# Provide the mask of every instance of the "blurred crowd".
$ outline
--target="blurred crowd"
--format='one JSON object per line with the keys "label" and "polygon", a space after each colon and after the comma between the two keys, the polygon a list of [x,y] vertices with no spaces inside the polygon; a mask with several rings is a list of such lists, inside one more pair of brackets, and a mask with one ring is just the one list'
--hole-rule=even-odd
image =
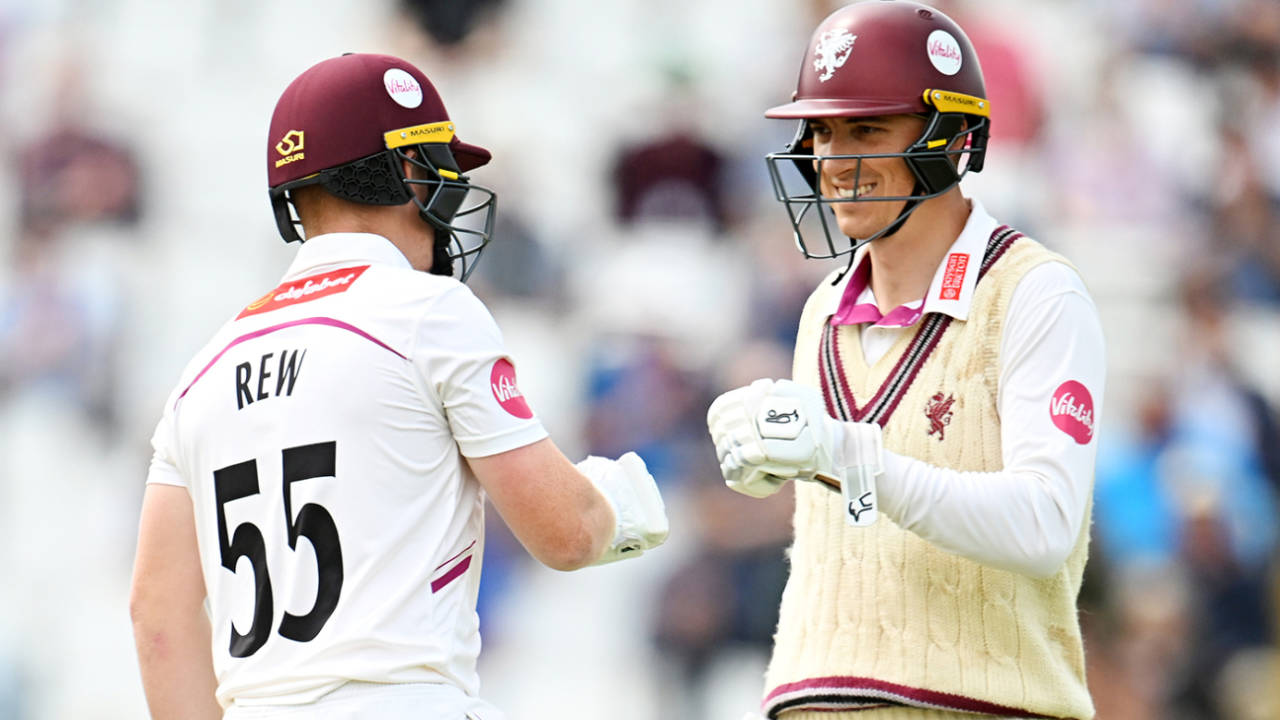
{"label": "blurred crowd", "polygon": [[[182,365],[219,323],[276,281],[291,256],[271,225],[262,161],[267,121],[280,89],[310,64],[348,49],[406,56],[435,80],[463,137],[493,149],[495,161],[474,176],[500,194],[498,232],[470,283],[502,325],[530,402],[570,456],[638,451],[663,486],[673,526],[671,542],[642,560],[566,576],[535,566],[492,513],[481,599],[483,693],[517,718],[737,718],[756,706],[786,570],[790,494],[755,502],[724,489],[705,430],[705,409],[718,393],[760,377],[785,377],[803,299],[832,266],[799,256],[783,208],[772,200],[763,155],[785,145],[795,128],[761,113],[789,98],[809,31],[839,3],[828,0],[651,0],[591,4],[582,0],[419,0],[153,3],[21,2],[0,4],[0,215],[0,557],[9,578],[0,594],[0,719],[123,718],[143,715],[125,601],[150,430]],[[994,112],[988,169],[964,182],[992,213],[1073,259],[1095,296],[1108,338],[1109,379],[1096,482],[1090,563],[1081,600],[1090,681],[1101,720],[1262,720],[1280,717],[1280,415],[1280,11],[1275,0],[938,0],[967,30],[982,59]]]}

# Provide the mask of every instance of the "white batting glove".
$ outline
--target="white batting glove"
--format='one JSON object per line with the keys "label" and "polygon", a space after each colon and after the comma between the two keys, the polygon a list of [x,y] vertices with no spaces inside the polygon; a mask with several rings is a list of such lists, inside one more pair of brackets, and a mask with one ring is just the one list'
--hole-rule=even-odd
{"label": "white batting glove", "polygon": [[643,460],[635,452],[627,452],[615,460],[590,455],[574,466],[595,485],[613,509],[616,519],[615,535],[610,546],[594,564],[599,565],[637,556],[662,544],[668,538],[669,526],[664,503],[653,476],[649,473]]}
{"label": "white batting glove", "polygon": [[[813,438],[809,434],[798,442],[772,442],[768,449],[757,426],[756,417],[776,384],[770,379],[760,379],[747,386],[724,393],[713,402],[708,411],[708,426],[726,484],[736,491],[753,497],[762,498],[776,493],[785,482],[800,475],[804,461],[812,455],[814,448],[804,442]],[[801,423],[796,422],[792,429],[800,428]]]}
{"label": "white batting glove", "polygon": [[871,524],[875,516],[874,477],[883,471],[881,433],[879,425],[867,423],[845,423],[828,416],[821,394],[816,389],[789,381],[761,379],[748,386],[727,392],[713,402],[708,412],[708,424],[727,486],[755,498],[773,494],[789,479],[813,480],[819,473],[839,482],[851,504],[848,511],[855,524]]}

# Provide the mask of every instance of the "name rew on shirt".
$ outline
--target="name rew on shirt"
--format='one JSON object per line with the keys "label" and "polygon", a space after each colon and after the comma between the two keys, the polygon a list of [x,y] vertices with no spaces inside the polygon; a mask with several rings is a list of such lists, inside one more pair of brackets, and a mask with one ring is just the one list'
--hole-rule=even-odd
{"label": "name rew on shirt", "polygon": [[[235,381],[237,409],[243,409],[256,401],[261,401],[272,397],[291,396],[299,376],[307,350],[285,349],[278,352],[278,361],[272,361],[277,354],[269,352],[262,355],[257,365],[256,394],[253,387],[254,364],[250,362],[239,363],[235,368]],[[274,383],[270,382],[274,376]]]}

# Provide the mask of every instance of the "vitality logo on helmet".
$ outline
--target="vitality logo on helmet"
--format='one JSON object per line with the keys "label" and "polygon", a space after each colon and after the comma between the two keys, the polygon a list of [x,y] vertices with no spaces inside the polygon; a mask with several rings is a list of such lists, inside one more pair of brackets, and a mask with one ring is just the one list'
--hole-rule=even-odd
{"label": "vitality logo on helmet", "polygon": [[935,30],[930,34],[927,45],[927,52],[931,62],[936,69],[945,75],[951,76],[959,72],[963,63],[963,54],[957,41],[951,34],[944,30]]}
{"label": "vitality logo on helmet", "polygon": [[383,80],[384,86],[390,96],[397,104],[410,109],[416,108],[422,103],[423,93],[421,85],[407,72],[399,68],[391,68],[384,73]]}

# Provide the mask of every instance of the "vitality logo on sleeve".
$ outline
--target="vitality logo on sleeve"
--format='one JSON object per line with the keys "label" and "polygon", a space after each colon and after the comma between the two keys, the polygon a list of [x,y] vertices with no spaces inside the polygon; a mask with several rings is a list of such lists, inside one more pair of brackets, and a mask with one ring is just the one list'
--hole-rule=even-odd
{"label": "vitality logo on sleeve", "polygon": [[1071,437],[1078,444],[1086,444],[1094,438],[1094,410],[1092,397],[1088,389],[1082,384],[1076,381],[1068,381],[1061,384],[1057,389],[1050,404],[1050,413],[1053,424]]}
{"label": "vitality logo on sleeve", "polygon": [[495,362],[491,371],[490,383],[492,392],[499,405],[508,413],[518,418],[527,419],[534,417],[532,411],[516,383],[515,368],[507,358],[500,358]]}
{"label": "vitality logo on sleeve", "polygon": [[237,319],[274,310],[346,291],[370,266],[366,265],[338,270],[306,277],[284,283],[248,305],[237,315]]}

